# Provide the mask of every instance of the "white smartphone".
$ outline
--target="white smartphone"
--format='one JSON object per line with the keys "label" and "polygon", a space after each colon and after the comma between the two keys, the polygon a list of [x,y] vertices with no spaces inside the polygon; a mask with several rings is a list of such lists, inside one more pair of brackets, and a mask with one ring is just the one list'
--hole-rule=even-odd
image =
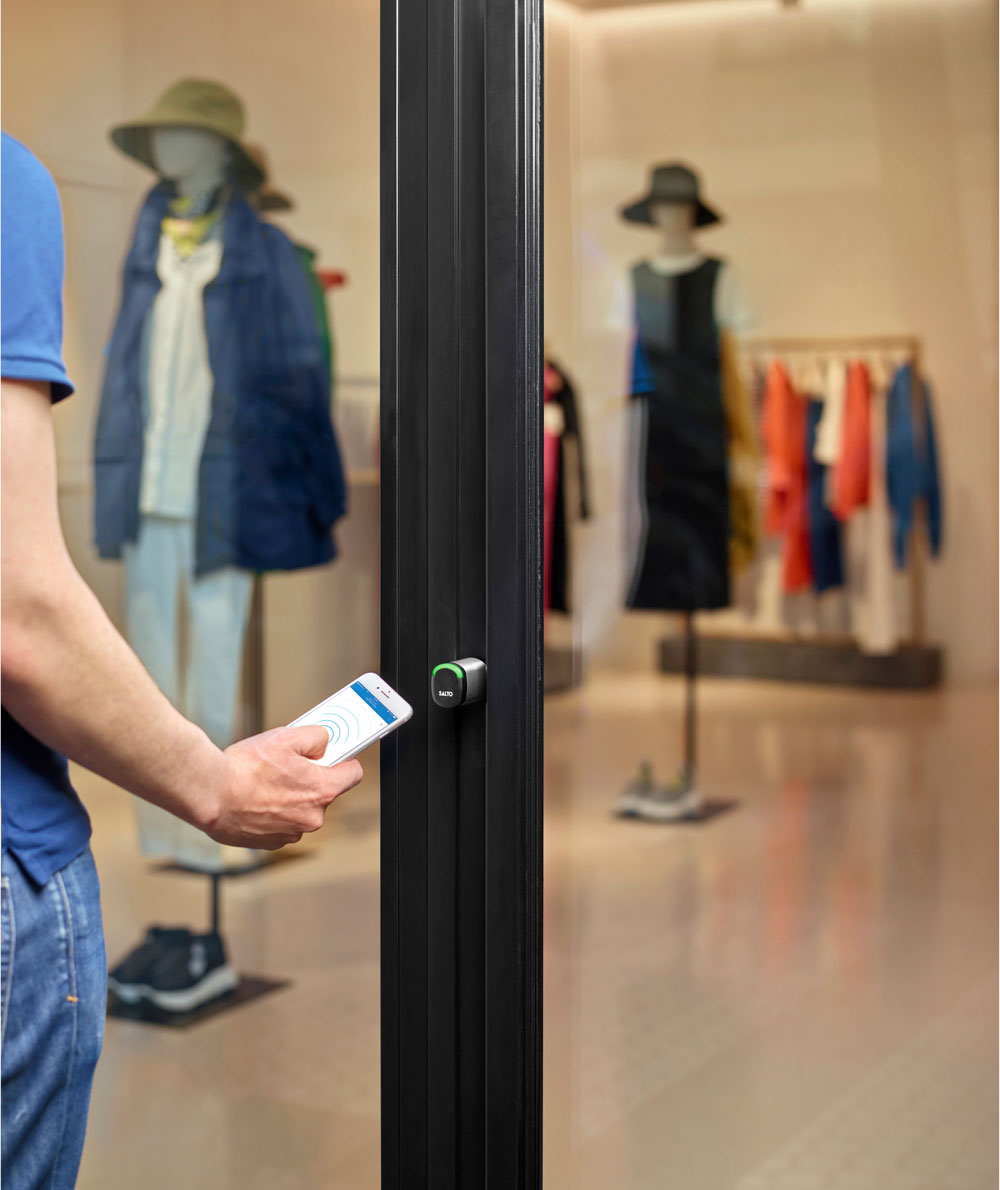
{"label": "white smartphone", "polygon": [[369,746],[398,728],[412,717],[412,707],[376,673],[369,671],[298,718],[290,726],[317,724],[324,726],[331,736],[323,757],[313,763],[330,766],[357,756]]}

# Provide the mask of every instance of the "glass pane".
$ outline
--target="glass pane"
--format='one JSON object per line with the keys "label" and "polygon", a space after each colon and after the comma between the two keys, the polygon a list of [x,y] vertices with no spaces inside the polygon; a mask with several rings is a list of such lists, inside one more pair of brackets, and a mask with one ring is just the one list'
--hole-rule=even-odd
{"label": "glass pane", "polygon": [[[378,663],[379,5],[367,3],[105,0],[95,5],[43,0],[4,13],[4,129],[34,151],[56,179],[66,238],[64,355],[77,393],[55,409],[62,525],[76,565],[165,693],[221,747],[251,732],[288,723]],[[378,755],[368,751],[364,784],[330,809],[324,829],[276,855],[222,845],[75,766],[72,778],[92,818],[109,962],[117,973],[115,1009],[157,1025],[110,1016],[96,1079],[79,1187],[375,1185],[379,1161]],[[218,873],[218,922],[213,931],[212,874]]]}
{"label": "glass pane", "polygon": [[[552,534],[569,558],[570,616],[552,604],[547,631],[545,1061],[546,1186],[760,1190],[931,1184],[985,1187],[996,1183],[995,854],[996,501],[996,6],[983,0],[678,0],[656,3],[546,2],[546,355],[572,383],[580,435],[546,412]],[[564,461],[583,437],[588,506],[574,496],[575,464]]]}

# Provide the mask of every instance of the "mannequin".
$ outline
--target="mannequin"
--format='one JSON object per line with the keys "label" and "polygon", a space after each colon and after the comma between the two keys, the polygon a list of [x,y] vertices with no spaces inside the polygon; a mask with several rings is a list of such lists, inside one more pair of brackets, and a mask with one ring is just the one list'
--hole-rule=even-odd
{"label": "mannequin", "polygon": [[[218,83],[186,79],[169,88],[146,115],[112,130],[112,143],[159,176],[141,208],[123,274],[121,301],[109,349],[95,440],[95,537],[101,557],[123,559],[126,573],[128,630],[133,647],[164,693],[221,748],[233,741],[243,649],[255,574],[323,565],[336,557],[331,528],[347,509],[341,458],[330,418],[328,374],[306,280],[291,242],[280,229],[262,222],[247,198],[266,178],[242,142],[243,108],[237,96]],[[228,963],[219,925],[219,874],[253,865],[259,853],[222,847],[194,828],[143,802],[137,804],[142,850],[212,876],[212,925],[206,934],[157,927],[110,972],[110,985],[121,1003],[170,1013],[191,1012],[234,991],[239,979]]]}
{"label": "mannequin", "polygon": [[[212,384],[204,327],[203,289],[219,274],[223,247],[217,225],[201,238],[195,229],[195,217],[206,218],[212,201],[226,184],[229,152],[223,137],[209,130],[159,127],[150,133],[150,147],[159,175],[172,184],[192,218],[173,217],[172,231],[187,239],[185,258],[165,232],[161,236],[157,268],[161,289],[155,300],[147,331],[149,349],[148,400],[150,407],[140,501],[142,519],[138,541],[125,549],[129,633],[134,649],[164,693],[201,726],[219,747],[232,743],[242,654],[252,591],[252,574],[229,566],[193,582],[183,557],[190,558],[198,464],[210,415]],[[210,872],[254,864],[260,853],[217,845],[200,831],[139,798],[135,802],[143,853],[170,857],[186,866]],[[181,590],[191,612],[186,664],[179,661],[177,633],[177,589]],[[187,404],[170,428],[160,424],[171,400]],[[170,375],[177,375],[176,393],[165,391]]]}
{"label": "mannequin", "polygon": [[632,435],[631,470],[637,490],[631,534],[633,566],[626,602],[630,609],[681,612],[685,619],[687,651],[687,704],[684,761],[676,780],[666,787],[655,786],[648,765],[621,797],[620,813],[664,822],[698,817],[703,805],[695,780],[694,683],[696,668],[693,612],[724,607],[729,605],[729,549],[730,527],[726,413],[723,398],[720,328],[723,324],[723,261],[701,254],[694,240],[695,229],[717,222],[719,217],[700,199],[698,175],[676,163],[653,169],[648,194],[622,211],[625,218],[657,230],[659,251],[632,268],[635,340],[631,394]]}

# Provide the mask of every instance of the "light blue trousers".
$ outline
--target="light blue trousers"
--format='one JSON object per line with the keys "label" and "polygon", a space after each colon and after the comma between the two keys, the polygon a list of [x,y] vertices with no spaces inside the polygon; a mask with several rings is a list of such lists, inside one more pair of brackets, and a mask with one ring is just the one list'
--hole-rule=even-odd
{"label": "light blue trousers", "polygon": [[[184,715],[203,728],[212,741],[222,748],[233,742],[244,644],[252,592],[253,574],[233,566],[195,577],[194,521],[144,515],[137,542],[125,548],[128,633],[133,648],[160,689]],[[222,859],[223,849],[195,829],[146,802],[137,802],[141,843],[144,853],[165,856],[211,871],[248,859],[247,853]]]}

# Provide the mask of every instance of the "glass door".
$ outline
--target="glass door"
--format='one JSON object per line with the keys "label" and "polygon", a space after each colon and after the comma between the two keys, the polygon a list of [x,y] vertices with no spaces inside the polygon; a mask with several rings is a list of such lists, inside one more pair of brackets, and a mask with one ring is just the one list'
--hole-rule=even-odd
{"label": "glass door", "polygon": [[366,671],[377,670],[414,706],[413,721],[365,759],[366,783],[330,808],[324,829],[275,857],[223,847],[80,769],[73,776],[93,819],[113,989],[79,1187],[385,1187],[390,1190],[538,1187],[541,1167],[541,159],[541,20],[538,0],[212,0],[107,0],[95,6],[45,0],[4,13],[4,128],[28,144],[56,177],[66,229],[66,361],[78,392],[55,411],[64,531],[75,562],[165,694],[220,745],[289,722]]}
{"label": "glass door", "polygon": [[[222,747],[242,735],[287,723],[379,662],[378,531],[380,10],[377,0],[294,0],[278,7],[263,0],[43,2],[12,6],[4,13],[3,128],[33,151],[53,175],[61,198],[66,243],[64,355],[77,392],[54,409],[63,529],[74,562],[163,690]],[[379,818],[377,749],[369,751],[364,785],[332,806],[323,830],[273,857],[224,849],[79,768],[72,776],[92,819],[109,963],[117,983],[97,1071],[79,1187],[374,1187],[379,1178]],[[271,428],[256,435],[238,480],[254,489],[241,517],[243,546],[289,548],[208,571],[194,541],[224,503],[196,497],[195,467],[212,453],[200,417],[223,406],[236,373],[249,378],[238,399]],[[122,416],[150,426],[152,409],[163,417],[147,493],[129,501],[107,488]],[[141,517],[140,537],[115,529],[129,516]],[[151,290],[171,297],[150,321]],[[249,319],[273,291],[263,322]],[[263,362],[258,348],[264,335],[273,343]]]}

